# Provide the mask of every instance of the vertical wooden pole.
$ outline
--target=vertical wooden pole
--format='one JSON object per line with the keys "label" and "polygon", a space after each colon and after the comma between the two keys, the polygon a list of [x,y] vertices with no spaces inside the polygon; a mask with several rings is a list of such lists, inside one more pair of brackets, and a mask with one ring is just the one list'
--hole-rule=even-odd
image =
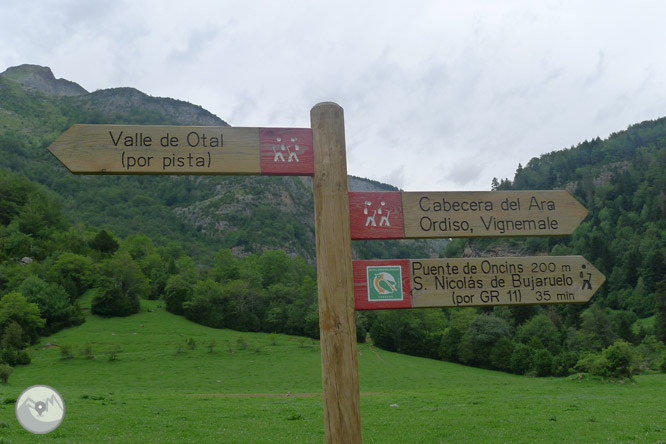
{"label": "vertical wooden pole", "polygon": [[351,244],[343,109],[335,103],[327,102],[315,105],[310,112],[315,160],[314,175],[314,195],[320,327],[325,434],[325,443],[330,444],[353,444],[362,443],[354,300]]}

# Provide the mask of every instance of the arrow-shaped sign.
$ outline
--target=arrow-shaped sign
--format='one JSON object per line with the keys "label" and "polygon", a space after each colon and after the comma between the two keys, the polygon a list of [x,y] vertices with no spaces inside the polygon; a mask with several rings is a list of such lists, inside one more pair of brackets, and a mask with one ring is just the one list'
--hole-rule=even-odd
{"label": "arrow-shaped sign", "polygon": [[61,135],[49,148],[52,154],[74,174],[220,174],[295,175],[314,175],[314,161],[311,129],[206,127],[191,126],[135,125],[80,125],[76,124]]}
{"label": "arrow-shaped sign", "polygon": [[557,256],[550,257],[470,258],[394,260],[361,260],[353,262],[355,305],[356,310],[434,307],[481,306],[574,303],[583,303],[588,301],[605,280],[604,276],[582,256]]}
{"label": "arrow-shaped sign", "polygon": [[351,232],[353,240],[376,239],[429,238],[546,236],[570,235],[587,215],[587,210],[565,190],[547,191],[439,192],[349,192]]}

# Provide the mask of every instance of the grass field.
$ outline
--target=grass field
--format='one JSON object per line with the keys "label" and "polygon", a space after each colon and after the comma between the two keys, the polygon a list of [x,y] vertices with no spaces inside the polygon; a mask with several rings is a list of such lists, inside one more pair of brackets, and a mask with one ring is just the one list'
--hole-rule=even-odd
{"label": "grass field", "polygon": [[[85,324],[44,339],[35,347],[32,365],[16,368],[7,385],[0,385],[0,443],[319,443],[324,442],[319,343],[313,340],[286,336],[209,329],[163,311],[158,302],[144,301],[142,313],[123,319],[104,319],[89,315]],[[645,375],[623,384],[583,378],[553,379],[526,378],[385,352],[365,344],[359,350],[363,436],[365,443],[666,443],[666,375]],[[33,435],[23,430],[15,418],[13,400],[28,386],[45,383],[58,390],[66,402],[66,415],[61,427],[48,435]],[[61,346],[72,346],[75,358],[61,360]],[[108,361],[108,352],[118,345],[122,348],[115,361]],[[88,343],[95,357],[90,359],[82,352]],[[197,344],[194,349],[187,348],[190,338]],[[212,354],[206,345],[215,340]]]}

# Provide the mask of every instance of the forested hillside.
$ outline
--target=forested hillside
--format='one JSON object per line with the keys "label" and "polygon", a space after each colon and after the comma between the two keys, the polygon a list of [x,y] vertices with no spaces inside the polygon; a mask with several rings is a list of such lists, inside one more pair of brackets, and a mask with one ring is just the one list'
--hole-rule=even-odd
{"label": "forested hillside", "polygon": [[447,255],[452,257],[471,252],[511,251],[526,255],[584,255],[607,277],[607,281],[586,305],[496,307],[492,310],[470,309],[449,310],[444,316],[438,310],[371,314],[368,323],[375,342],[388,349],[473,365],[521,373],[566,375],[573,371],[587,371],[603,375],[625,375],[658,367],[663,362],[666,327],[666,118],[634,125],[603,140],[598,138],[561,151],[555,151],[529,161],[526,166],[519,165],[513,180],[492,179],[493,190],[534,190],[567,189],[589,210],[589,215],[573,235],[561,238],[549,237],[503,240],[456,240],[447,245]]}
{"label": "forested hillside", "polygon": [[[151,97],[131,88],[118,88],[88,93],[75,83],[55,78],[49,68],[28,65],[7,69],[0,77],[0,167],[22,174],[56,192],[62,199],[63,211],[68,220],[94,228],[109,230],[122,237],[139,233],[146,235],[159,244],[178,241],[199,264],[210,263],[219,248],[230,248],[237,257],[279,248],[294,256],[303,257],[308,263],[314,263],[314,221],[311,182],[310,178],[290,177],[169,176],[73,176],[46,149],[54,140],[74,123],[209,125],[228,126],[224,121],[198,106],[172,99]],[[436,255],[437,243],[410,241],[383,245],[385,250],[402,256],[412,251],[428,256]],[[355,178],[350,185],[367,190],[388,188],[386,184]],[[364,258],[373,247],[358,244],[357,255]]]}

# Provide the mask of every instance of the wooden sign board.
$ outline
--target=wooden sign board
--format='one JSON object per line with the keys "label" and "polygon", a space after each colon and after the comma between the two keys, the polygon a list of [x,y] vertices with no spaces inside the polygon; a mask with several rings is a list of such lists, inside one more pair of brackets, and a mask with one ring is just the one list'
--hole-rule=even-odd
{"label": "wooden sign board", "polygon": [[49,148],[52,154],[74,174],[233,174],[266,175],[314,175],[314,159],[311,129],[207,127],[148,125],[80,125],[76,124],[61,135]]}
{"label": "wooden sign board", "polygon": [[583,303],[588,301],[605,280],[604,276],[582,256],[565,256],[549,257],[480,258],[389,260],[362,260],[353,262],[355,305],[357,310],[433,307],[482,306],[569,303]]}
{"label": "wooden sign board", "polygon": [[587,214],[587,210],[565,190],[545,191],[443,192],[349,192],[351,232],[353,240],[421,238],[493,237],[550,236],[572,234]]}

